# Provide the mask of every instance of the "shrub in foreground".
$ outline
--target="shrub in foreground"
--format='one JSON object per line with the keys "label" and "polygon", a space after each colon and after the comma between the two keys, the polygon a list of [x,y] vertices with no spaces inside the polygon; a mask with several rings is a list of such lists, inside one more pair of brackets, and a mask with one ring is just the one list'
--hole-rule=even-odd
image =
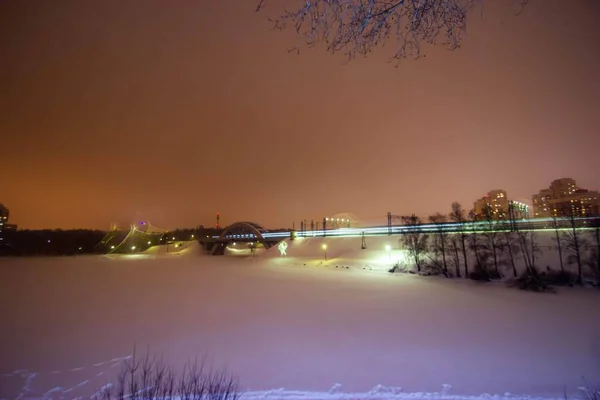
{"label": "shrub in foreground", "polygon": [[521,290],[537,292],[546,292],[553,293],[556,291],[547,284],[540,273],[535,268],[531,268],[523,273],[515,279],[508,282],[508,286],[517,288]]}
{"label": "shrub in foreground", "polygon": [[[584,377],[585,385],[584,387],[580,387],[581,392],[582,390],[584,400],[600,400],[600,386],[598,385],[594,385],[590,384]],[[565,392],[565,400],[568,400],[568,397]]]}
{"label": "shrub in foreground", "polygon": [[148,355],[140,359],[136,359],[135,355],[124,362],[122,370],[116,379],[116,383],[104,386],[94,397],[95,400],[181,400],[239,400],[241,393],[237,378],[223,370],[215,370],[206,366],[206,358],[186,364],[182,372],[178,374],[169,366],[165,365],[162,359],[157,359]]}
{"label": "shrub in foreground", "polygon": [[576,275],[570,272],[566,271],[555,271],[548,268],[545,272],[541,275],[544,281],[550,285],[563,286],[573,286],[577,279]]}

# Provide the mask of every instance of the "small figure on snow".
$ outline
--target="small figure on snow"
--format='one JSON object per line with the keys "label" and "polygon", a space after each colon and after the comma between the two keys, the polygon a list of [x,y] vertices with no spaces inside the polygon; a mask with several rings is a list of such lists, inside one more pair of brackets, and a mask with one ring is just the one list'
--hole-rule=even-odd
{"label": "small figure on snow", "polygon": [[280,251],[280,256],[285,256],[288,254],[286,253],[288,245],[287,242],[283,241],[281,242],[280,242],[278,246],[278,250]]}

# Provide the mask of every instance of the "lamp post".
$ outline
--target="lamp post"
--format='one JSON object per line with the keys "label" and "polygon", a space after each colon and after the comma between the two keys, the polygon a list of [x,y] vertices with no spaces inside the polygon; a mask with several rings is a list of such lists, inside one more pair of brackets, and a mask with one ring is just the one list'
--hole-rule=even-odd
{"label": "lamp post", "polygon": [[385,248],[388,253],[389,258],[391,261],[391,247],[390,245],[386,245]]}
{"label": "lamp post", "polygon": [[327,244],[323,244],[322,247],[324,251],[324,260],[327,261]]}

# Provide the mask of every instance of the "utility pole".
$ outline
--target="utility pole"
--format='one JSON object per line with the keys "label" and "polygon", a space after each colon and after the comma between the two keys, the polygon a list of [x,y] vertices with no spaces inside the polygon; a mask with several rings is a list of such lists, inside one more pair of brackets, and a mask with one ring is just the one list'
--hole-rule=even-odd
{"label": "utility pole", "polygon": [[391,235],[392,233],[392,216],[391,212],[387,212],[387,219],[388,231],[388,235]]}

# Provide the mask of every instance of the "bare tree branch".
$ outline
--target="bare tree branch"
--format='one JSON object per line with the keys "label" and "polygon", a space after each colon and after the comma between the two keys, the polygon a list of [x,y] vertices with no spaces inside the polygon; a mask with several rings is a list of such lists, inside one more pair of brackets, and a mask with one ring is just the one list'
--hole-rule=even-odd
{"label": "bare tree branch", "polygon": [[[462,38],[466,31],[467,13],[475,6],[484,0],[292,0],[294,6],[272,21],[276,29],[285,29],[291,27],[299,34],[310,47],[322,42],[331,53],[343,52],[350,60],[358,56],[366,56],[376,47],[383,46],[391,39],[396,41],[392,58],[398,60],[408,57],[421,57],[421,43],[437,44],[441,40],[441,44],[450,50],[459,49]],[[259,0],[256,10],[260,11],[264,8],[268,0]],[[517,12],[521,13],[528,0],[514,0],[521,6]]]}

